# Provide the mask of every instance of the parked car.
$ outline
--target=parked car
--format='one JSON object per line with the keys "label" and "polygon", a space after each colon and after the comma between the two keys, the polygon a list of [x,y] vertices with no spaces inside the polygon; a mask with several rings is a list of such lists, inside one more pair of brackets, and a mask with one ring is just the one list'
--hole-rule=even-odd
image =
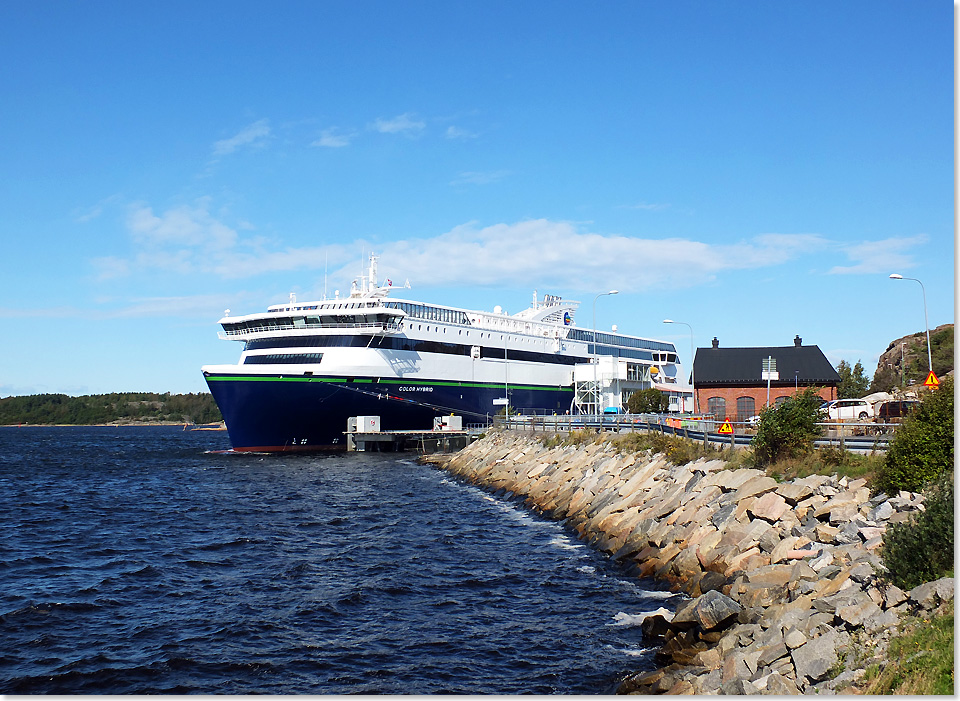
{"label": "parked car", "polygon": [[884,402],[880,405],[876,415],[876,421],[879,423],[899,423],[920,405],[920,402],[915,400],[896,400],[892,401]]}
{"label": "parked car", "polygon": [[864,421],[874,417],[874,410],[872,405],[868,402],[862,399],[841,399],[828,402],[821,406],[821,410],[827,411],[827,421],[846,421],[855,420]]}

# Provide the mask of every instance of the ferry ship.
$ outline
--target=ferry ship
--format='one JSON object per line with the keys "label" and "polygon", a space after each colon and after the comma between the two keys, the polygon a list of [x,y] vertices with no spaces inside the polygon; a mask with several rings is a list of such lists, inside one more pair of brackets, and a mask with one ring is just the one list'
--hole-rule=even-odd
{"label": "ferry ship", "polygon": [[437,416],[460,415],[464,424],[488,423],[497,413],[590,414],[621,411],[629,395],[641,388],[656,387],[670,396],[672,410],[683,410],[683,396],[690,391],[679,382],[680,365],[674,345],[668,342],[576,327],[575,316],[579,303],[548,294],[539,300],[535,291],[531,307],[511,316],[496,307],[493,312],[474,311],[391,297],[393,283],[377,284],[377,256],[371,255],[367,273],[354,280],[349,297],[298,304],[293,294],[288,303],[270,306],[266,312],[231,317],[229,309],[221,320],[220,338],[244,343],[237,365],[206,365],[201,370],[224,419],[233,450],[270,452],[344,449],[349,417],[380,416],[380,430],[429,430]]}

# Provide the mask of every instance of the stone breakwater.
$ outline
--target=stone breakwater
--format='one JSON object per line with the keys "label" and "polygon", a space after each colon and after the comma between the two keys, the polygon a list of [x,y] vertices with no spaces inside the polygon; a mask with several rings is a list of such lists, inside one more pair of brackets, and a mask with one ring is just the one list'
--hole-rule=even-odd
{"label": "stone breakwater", "polygon": [[565,522],[583,538],[618,561],[633,575],[667,580],[691,597],[671,617],[651,616],[642,621],[644,637],[657,645],[657,671],[627,677],[620,686],[621,693],[788,694],[851,691],[869,663],[882,662],[887,642],[903,614],[925,615],[953,597],[953,579],[940,580],[906,592],[879,581],[879,549],[887,524],[905,521],[923,507],[921,494],[871,497],[864,481],[814,475],[781,484],[756,469],[726,469],[723,460],[704,460],[673,466],[661,454],[619,452],[608,442],[550,448],[526,434],[502,432],[491,434],[453,455],[433,456],[428,460],[462,479],[497,493],[523,499],[529,508]]}

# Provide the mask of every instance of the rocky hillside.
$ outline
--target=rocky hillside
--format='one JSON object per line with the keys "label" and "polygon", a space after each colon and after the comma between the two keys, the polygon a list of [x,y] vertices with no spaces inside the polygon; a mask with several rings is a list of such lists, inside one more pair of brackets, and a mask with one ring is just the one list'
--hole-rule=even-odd
{"label": "rocky hillside", "polygon": [[[870,390],[874,392],[879,391],[890,391],[903,385],[907,387],[914,385],[922,385],[928,373],[928,361],[926,333],[923,331],[893,340],[879,359],[878,364]],[[944,324],[930,331],[930,343],[934,372],[941,378],[954,371],[954,324]]]}

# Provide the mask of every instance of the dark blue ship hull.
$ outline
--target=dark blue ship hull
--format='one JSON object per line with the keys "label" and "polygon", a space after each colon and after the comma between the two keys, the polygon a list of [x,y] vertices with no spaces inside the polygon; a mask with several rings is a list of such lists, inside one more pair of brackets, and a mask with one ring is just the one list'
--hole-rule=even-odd
{"label": "dark blue ship hull", "polygon": [[[377,378],[343,378],[302,375],[270,375],[205,373],[205,379],[225,421],[234,450],[264,452],[342,450],[346,448],[345,433],[349,417],[381,416],[381,430],[431,430],[434,417],[453,414],[462,415],[464,424],[483,423],[503,409],[493,401],[504,396],[504,385],[437,380],[433,381]],[[513,385],[509,389],[511,407],[538,413],[562,414],[569,410],[573,394],[572,387]]]}

